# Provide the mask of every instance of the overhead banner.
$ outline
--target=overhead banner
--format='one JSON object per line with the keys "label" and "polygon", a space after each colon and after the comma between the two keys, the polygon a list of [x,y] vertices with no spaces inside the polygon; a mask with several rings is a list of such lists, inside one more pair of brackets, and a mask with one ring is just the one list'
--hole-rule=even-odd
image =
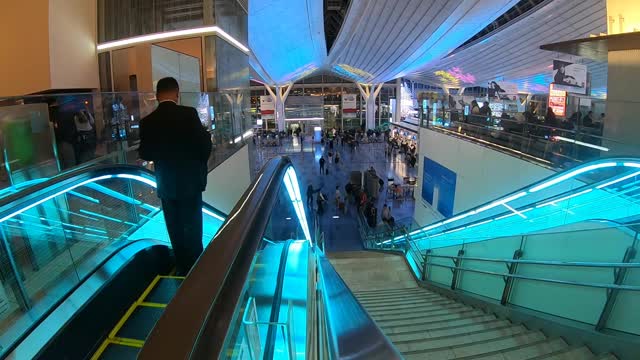
{"label": "overhead banner", "polygon": [[553,60],[553,82],[555,90],[560,90],[583,95],[587,93],[587,65],[575,64],[570,62],[558,60]]}
{"label": "overhead banner", "polygon": [[357,110],[357,94],[346,94],[342,93],[342,112],[343,118],[355,118]]}
{"label": "overhead banner", "polygon": [[517,100],[518,93],[518,89],[517,84],[513,83],[497,81],[491,81],[489,84],[488,94],[490,99],[510,100],[514,101]]}
{"label": "overhead banner", "polygon": [[260,96],[260,106],[261,118],[264,120],[275,119],[275,105],[273,101],[273,98],[269,95],[264,95]]}

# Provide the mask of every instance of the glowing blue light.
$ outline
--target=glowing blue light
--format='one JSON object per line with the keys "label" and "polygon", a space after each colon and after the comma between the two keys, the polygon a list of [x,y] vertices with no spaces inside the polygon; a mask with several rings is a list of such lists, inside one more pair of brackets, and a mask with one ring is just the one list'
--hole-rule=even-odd
{"label": "glowing blue light", "polygon": [[33,203],[28,205],[23,208],[16,211],[0,219],[0,223],[1,223],[32,208],[67,192],[71,190],[87,184],[106,179],[112,178],[112,175],[105,175],[102,176],[86,180],[80,183],[70,187],[57,192]]}
{"label": "glowing blue light", "polygon": [[577,197],[581,195],[586,194],[594,190],[592,189],[586,189],[586,190],[567,196],[551,201],[535,206],[537,207],[535,208],[539,208],[554,204],[554,205],[565,200],[566,200]]}
{"label": "glowing blue light", "polygon": [[586,172],[600,168],[613,167],[618,164],[614,162],[608,162],[606,163],[596,164],[583,167],[577,169],[569,172],[563,175],[557,177],[549,181],[539,185],[538,185],[528,191],[532,193],[549,187],[569,179],[577,176]]}
{"label": "glowing blue light", "polygon": [[283,179],[285,187],[287,190],[288,194],[293,206],[304,234],[307,241],[311,242],[311,237],[309,228],[300,191],[296,173],[294,168],[291,165],[287,170]]}

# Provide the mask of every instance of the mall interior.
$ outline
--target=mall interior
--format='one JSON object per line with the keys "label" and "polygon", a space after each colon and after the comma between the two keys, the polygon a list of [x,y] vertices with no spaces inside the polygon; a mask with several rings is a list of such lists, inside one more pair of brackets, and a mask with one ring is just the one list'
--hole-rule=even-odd
{"label": "mall interior", "polygon": [[[7,0],[0,2],[0,150],[0,359],[498,359],[640,359],[640,4],[639,0]],[[165,77],[175,77],[180,87],[179,104],[194,108],[212,143],[202,207],[203,251],[188,275],[179,276],[159,194],[154,162],[140,159],[140,121],[157,109],[156,84]]]}

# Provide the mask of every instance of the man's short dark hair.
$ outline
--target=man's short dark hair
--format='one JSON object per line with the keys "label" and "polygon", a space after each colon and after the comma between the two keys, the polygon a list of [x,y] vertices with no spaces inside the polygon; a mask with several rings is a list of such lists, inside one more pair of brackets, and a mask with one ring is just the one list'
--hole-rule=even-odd
{"label": "man's short dark hair", "polygon": [[164,93],[168,92],[179,91],[179,85],[176,79],[172,77],[166,77],[159,80],[156,86],[156,93]]}

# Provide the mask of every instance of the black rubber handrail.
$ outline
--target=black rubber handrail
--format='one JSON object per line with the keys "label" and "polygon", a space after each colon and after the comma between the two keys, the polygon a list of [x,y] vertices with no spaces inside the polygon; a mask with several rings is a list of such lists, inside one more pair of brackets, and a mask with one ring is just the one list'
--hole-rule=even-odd
{"label": "black rubber handrail", "polygon": [[234,315],[240,302],[253,260],[256,255],[269,221],[271,211],[277,202],[282,181],[292,162],[286,157],[276,157],[267,163],[252,186],[245,192],[231,212],[227,220],[212,242],[203,253],[148,337],[139,355],[138,359],[207,359],[218,358],[223,354],[225,338],[234,319]]}

